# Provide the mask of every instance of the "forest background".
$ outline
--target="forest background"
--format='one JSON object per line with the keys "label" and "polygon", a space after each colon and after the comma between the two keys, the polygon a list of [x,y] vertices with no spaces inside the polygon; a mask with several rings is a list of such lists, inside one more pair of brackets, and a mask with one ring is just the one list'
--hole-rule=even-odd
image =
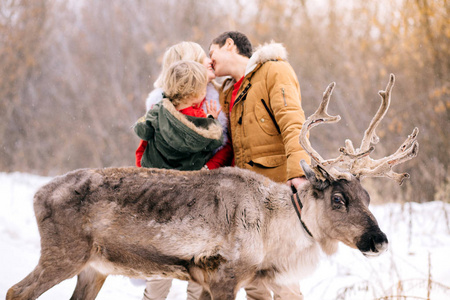
{"label": "forest background", "polygon": [[314,112],[321,100],[323,92],[330,82],[337,82],[328,111],[343,118],[338,124],[320,126],[311,132],[312,145],[326,158],[335,157],[347,137],[357,145],[381,101],[377,92],[385,88],[391,72],[396,75],[391,107],[377,132],[381,140],[372,156],[379,158],[393,153],[417,126],[420,130],[419,137],[420,149],[418,157],[397,168],[411,174],[411,179],[401,188],[386,179],[367,179],[368,188],[377,199],[421,202],[435,200],[450,202],[449,148],[450,106],[450,6],[447,0],[379,0],[375,1],[299,0],[225,0],[221,1],[199,0],[96,0],[1,0],[0,6],[0,172],[25,172],[52,177],[79,168],[94,168],[134,165],[134,152],[139,142],[132,129],[133,123],[145,113],[145,100],[160,70],[162,56],[167,47],[184,40],[198,42],[207,52],[212,39],[223,31],[236,30],[246,33],[255,46],[274,40],[284,44],[301,86],[303,107],[307,116]]}

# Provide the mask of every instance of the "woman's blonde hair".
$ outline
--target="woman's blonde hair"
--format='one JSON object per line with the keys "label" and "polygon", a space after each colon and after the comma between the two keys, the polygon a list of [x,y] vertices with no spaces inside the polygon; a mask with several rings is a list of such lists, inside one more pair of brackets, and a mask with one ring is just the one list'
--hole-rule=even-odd
{"label": "woman's blonde hair", "polygon": [[161,88],[163,85],[163,75],[166,70],[175,62],[183,60],[188,60],[195,61],[202,64],[206,57],[206,53],[200,45],[194,42],[183,41],[168,48],[164,54],[162,64],[162,70],[155,82],[154,85],[155,88]]}
{"label": "woman's blonde hair", "polygon": [[162,87],[165,97],[170,99],[174,106],[176,106],[188,98],[194,97],[198,97],[206,91],[207,81],[207,71],[205,66],[195,61],[179,61],[174,63],[163,73],[162,80]]}

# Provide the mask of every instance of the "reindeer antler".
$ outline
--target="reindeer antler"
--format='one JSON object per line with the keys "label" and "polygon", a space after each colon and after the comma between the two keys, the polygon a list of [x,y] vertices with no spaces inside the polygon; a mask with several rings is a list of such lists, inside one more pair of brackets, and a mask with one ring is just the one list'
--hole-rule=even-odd
{"label": "reindeer antler", "polygon": [[310,129],[320,124],[325,123],[334,123],[340,121],[340,116],[330,116],[327,111],[329,101],[333,90],[336,84],[333,81],[327,88],[323,95],[323,99],[319,107],[314,114],[309,117],[304,123],[300,134],[299,141],[303,148],[311,157],[314,162],[323,169],[334,179],[338,179],[342,178],[350,180],[350,174],[348,173],[339,172],[336,168],[332,167],[332,166],[342,155],[338,158],[334,160],[325,160],[321,157],[319,153],[313,149],[308,138],[308,136]]}
{"label": "reindeer antler", "polygon": [[396,78],[391,74],[386,90],[379,92],[382,102],[378,110],[365,133],[359,149],[354,150],[353,143],[349,140],[345,140],[345,147],[340,148],[341,155],[335,159],[325,160],[313,149],[307,137],[310,129],[322,123],[333,123],[340,120],[340,116],[331,116],[326,112],[332,91],[334,89],[335,83],[330,84],[325,91],[322,102],[316,112],[307,119],[303,125],[299,139],[302,146],[310,155],[313,160],[321,169],[325,170],[332,179],[345,179],[350,180],[351,174],[359,178],[368,177],[387,177],[395,180],[401,184],[405,178],[409,178],[409,174],[405,173],[401,174],[395,173],[392,169],[394,166],[411,159],[418,155],[418,147],[417,136],[419,131],[416,127],[412,133],[399,148],[395,153],[382,159],[374,160],[369,157],[374,148],[371,144],[377,144],[379,139],[375,132],[376,129],[389,108],[391,92]]}

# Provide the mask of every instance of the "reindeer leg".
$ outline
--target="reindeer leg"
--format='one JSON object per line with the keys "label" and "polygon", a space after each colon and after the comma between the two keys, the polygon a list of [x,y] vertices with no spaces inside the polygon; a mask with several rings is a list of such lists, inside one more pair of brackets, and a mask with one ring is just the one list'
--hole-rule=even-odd
{"label": "reindeer leg", "polygon": [[231,278],[227,279],[213,282],[210,283],[210,289],[211,299],[215,300],[216,299],[235,299],[236,297],[236,290],[235,292],[236,282]]}
{"label": "reindeer leg", "polygon": [[210,300],[212,299],[210,293],[204,289],[203,290],[199,298],[199,300]]}
{"label": "reindeer leg", "polygon": [[102,274],[97,271],[91,267],[87,267],[78,275],[77,284],[73,294],[70,300],[86,300],[95,299],[97,295],[104,283],[107,277],[107,275]]}
{"label": "reindeer leg", "polygon": [[64,236],[59,234],[58,230],[53,223],[49,222],[40,226],[41,236],[41,256],[38,264],[34,270],[26,277],[21,281],[9,289],[6,298],[8,300],[22,300],[36,299],[43,293],[64,280],[68,279],[78,274],[82,271],[90,257],[90,243],[88,239],[84,238],[76,238],[68,239]]}
{"label": "reindeer leg", "polygon": [[49,260],[43,259],[41,256],[39,263],[33,271],[21,281],[9,289],[6,296],[6,300],[30,300],[38,298],[43,293],[59,283],[76,275],[81,270],[82,264],[76,268],[62,265],[53,259]]}
{"label": "reindeer leg", "polygon": [[239,281],[237,280],[236,275],[230,268],[219,268],[216,274],[210,277],[209,284],[209,290],[212,300],[225,299],[235,299],[238,290],[237,286]]}
{"label": "reindeer leg", "polygon": [[222,265],[213,271],[209,268],[209,272],[196,266],[191,266],[189,270],[191,276],[195,281],[203,286],[203,291],[200,296],[199,300],[206,300],[229,299],[235,299],[237,292],[237,286],[238,280],[237,280],[232,268]]}

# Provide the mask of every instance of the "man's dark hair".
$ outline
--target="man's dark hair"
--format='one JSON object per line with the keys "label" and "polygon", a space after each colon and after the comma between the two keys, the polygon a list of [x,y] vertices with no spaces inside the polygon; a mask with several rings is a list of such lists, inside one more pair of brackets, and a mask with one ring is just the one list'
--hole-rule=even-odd
{"label": "man's dark hair", "polygon": [[242,33],[235,31],[228,31],[223,33],[214,39],[211,44],[215,44],[219,45],[220,48],[225,44],[227,39],[230,38],[235,42],[233,43],[237,46],[238,52],[239,54],[247,57],[250,58],[253,52],[253,49],[251,43],[247,37],[247,36]]}

